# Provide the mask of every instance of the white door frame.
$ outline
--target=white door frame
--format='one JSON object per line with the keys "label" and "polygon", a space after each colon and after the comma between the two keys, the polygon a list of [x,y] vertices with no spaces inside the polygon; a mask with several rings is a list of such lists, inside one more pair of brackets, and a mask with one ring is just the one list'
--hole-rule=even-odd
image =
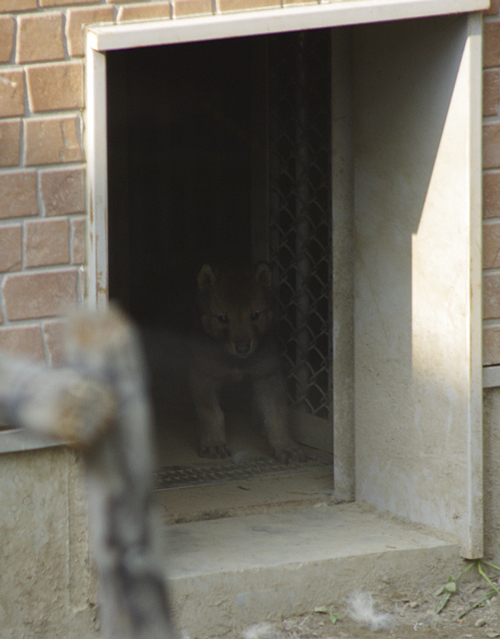
{"label": "white door frame", "polygon": [[[106,89],[106,52],[121,49],[310,29],[353,25],[479,11],[489,6],[488,0],[351,0],[336,2],[188,18],[88,27],[86,35],[86,103],[87,203],[89,213],[88,242],[87,304],[92,308],[104,308],[108,301]],[[461,540],[463,556],[471,558],[482,556],[482,454],[481,379],[480,312],[480,301],[475,293],[470,311],[471,372],[469,394],[470,419],[467,426],[469,446],[468,481],[468,503],[465,508],[467,521],[457,533]],[[334,472],[340,473],[336,479],[343,499],[351,497],[354,490],[354,433],[346,437],[346,428],[341,427],[343,443],[335,453]],[[480,75],[481,55],[481,17],[477,14],[470,17],[471,35],[468,62],[473,65],[471,72]],[[471,223],[471,256],[475,260],[471,270],[472,285],[480,292],[480,226],[475,218]],[[480,141],[479,148],[472,142],[473,153],[471,158],[475,183],[480,164]],[[476,218],[480,200],[478,185],[474,184],[471,202]],[[471,132],[480,139],[480,129],[471,123]],[[473,101],[477,102],[479,81],[474,84]],[[357,494],[363,494],[363,486],[356,487]],[[435,524],[433,517],[422,523]],[[472,115],[480,121],[480,116],[474,111]],[[352,410],[349,419],[354,420]]]}

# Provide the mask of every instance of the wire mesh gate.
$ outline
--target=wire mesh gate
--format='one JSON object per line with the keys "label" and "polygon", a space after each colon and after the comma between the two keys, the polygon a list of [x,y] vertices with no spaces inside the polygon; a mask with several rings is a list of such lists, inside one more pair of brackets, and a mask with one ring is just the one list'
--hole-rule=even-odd
{"label": "wire mesh gate", "polygon": [[287,372],[289,398],[291,406],[301,412],[327,419],[332,418],[332,223],[331,162],[330,31],[299,32],[270,37],[268,45],[268,103],[269,219],[270,260],[274,269],[273,275],[278,293],[280,329]]}

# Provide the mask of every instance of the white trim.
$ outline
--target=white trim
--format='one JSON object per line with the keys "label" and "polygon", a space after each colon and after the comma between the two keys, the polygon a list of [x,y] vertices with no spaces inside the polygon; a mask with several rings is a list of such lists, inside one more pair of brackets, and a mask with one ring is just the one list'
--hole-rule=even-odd
{"label": "white trim", "polygon": [[469,193],[470,221],[470,291],[469,295],[470,311],[469,319],[470,341],[470,360],[468,435],[468,489],[469,538],[463,542],[462,555],[468,559],[482,558],[484,552],[483,543],[483,466],[482,371],[482,198],[482,73],[482,14],[471,14],[468,18],[468,35],[465,55],[469,65],[469,115],[470,121],[468,146],[470,173]]}
{"label": "white trim", "polygon": [[97,51],[103,51],[224,38],[351,25],[479,11],[489,8],[489,0],[338,0],[333,2],[315,5],[291,6],[273,9],[244,11],[178,19],[166,19],[147,22],[128,23],[92,27],[88,30],[87,39],[88,46]]}
{"label": "white trim", "polygon": [[87,164],[87,208],[89,215],[87,238],[87,299],[89,308],[104,308],[108,298],[107,227],[107,143],[106,109],[101,106],[106,104],[106,51],[169,44],[320,28],[479,11],[489,7],[489,0],[338,0],[330,3],[209,15],[189,18],[146,21],[88,27],[86,41],[86,142]]}
{"label": "white trim", "polygon": [[107,205],[107,124],[106,98],[106,55],[91,48],[87,42],[86,69],[86,84],[87,88],[86,109],[87,196],[87,209],[89,213],[87,228],[87,297],[89,309],[106,308],[108,296],[108,265],[107,254],[108,250]]}
{"label": "white trim", "polygon": [[22,429],[0,430],[0,453],[6,453],[32,450],[56,446],[60,446],[62,442],[47,438],[38,437],[32,433]]}
{"label": "white trim", "polygon": [[341,501],[352,501],[355,497],[355,458],[354,365],[355,296],[354,243],[355,232],[354,183],[353,80],[352,74],[353,56],[353,35],[351,30],[331,29],[331,124],[332,148],[331,159],[332,227],[335,231],[332,236],[333,276],[332,280],[333,322],[332,329],[333,349],[333,413],[334,497]]}
{"label": "white trim", "polygon": [[[89,239],[88,299],[90,307],[100,307],[107,303],[107,169],[106,128],[106,51],[168,44],[340,26],[479,11],[489,6],[488,0],[350,0],[314,5],[187,18],[91,27],[87,34],[87,124]],[[481,14],[469,15],[469,35],[465,57],[469,72],[471,89],[467,106],[470,125],[468,151],[472,171],[469,184],[471,241],[470,248],[470,299],[468,337],[469,358],[467,434],[469,446],[466,465],[467,505],[464,515],[466,532],[461,535],[463,555],[470,558],[482,556],[482,471],[481,332],[481,243],[478,216],[480,212],[480,175],[481,139],[480,134],[481,74],[476,72],[481,66]]]}
{"label": "white trim", "polygon": [[[459,536],[463,556],[470,559],[482,556],[482,372],[481,349],[481,16],[475,14],[438,20],[406,21],[356,30],[355,67],[355,198],[356,202],[355,431],[356,497],[374,506]],[[403,46],[414,37],[411,50]],[[447,235],[451,223],[454,232]]]}

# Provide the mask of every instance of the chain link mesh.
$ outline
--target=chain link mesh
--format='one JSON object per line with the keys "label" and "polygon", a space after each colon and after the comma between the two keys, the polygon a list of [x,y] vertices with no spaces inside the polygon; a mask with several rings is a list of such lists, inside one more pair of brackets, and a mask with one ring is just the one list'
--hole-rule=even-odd
{"label": "chain link mesh", "polygon": [[332,314],[331,294],[332,286],[331,143],[330,76],[330,34],[326,31],[297,32],[269,38],[269,176],[270,256],[274,271],[273,275],[278,292],[280,328],[287,371],[289,396],[292,408],[324,418],[332,416]]}

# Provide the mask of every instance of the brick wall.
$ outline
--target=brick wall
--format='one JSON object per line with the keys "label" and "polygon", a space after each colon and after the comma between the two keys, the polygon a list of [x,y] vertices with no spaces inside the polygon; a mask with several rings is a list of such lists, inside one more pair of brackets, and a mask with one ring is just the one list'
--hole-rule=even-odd
{"label": "brick wall", "polygon": [[[69,52],[79,38],[70,36],[70,9],[57,9],[60,0],[0,0],[0,322],[0,347],[55,364],[61,359],[60,342],[62,322],[57,318],[82,301],[84,294],[83,274],[85,222],[84,187],[85,171],[82,135],[82,110],[84,103],[84,70],[82,58]],[[98,10],[112,13],[114,8],[104,6]]]}
{"label": "brick wall", "polygon": [[[147,0],[141,2],[102,0],[0,0],[0,347],[54,363],[60,362],[61,315],[84,300],[85,172],[82,114],[84,103],[84,47],[81,28],[88,24],[212,13],[214,0],[178,0],[174,2]],[[484,87],[484,363],[500,365],[500,120],[499,111],[500,29],[499,0],[492,0],[492,8],[485,14]],[[280,0],[216,0],[220,11],[281,5]]]}
{"label": "brick wall", "polygon": [[[83,27],[88,24],[172,17],[213,13],[214,0],[141,1],[85,0],[0,0],[0,348],[23,354],[56,365],[61,359],[60,341],[63,325],[58,318],[84,301],[85,217],[85,165],[82,111],[84,104],[84,54]],[[281,5],[280,0],[217,0],[220,11]]]}
{"label": "brick wall", "polygon": [[[171,16],[173,9],[170,2],[114,3],[96,0],[0,0],[0,348],[23,354],[56,365],[61,359],[60,341],[63,325],[58,318],[84,300],[85,219],[85,161],[83,144],[84,70],[82,29],[85,24]],[[177,4],[180,12],[211,11],[211,0],[187,0]]]}
{"label": "brick wall", "polygon": [[484,22],[483,123],[483,265],[484,269],[483,282],[484,345],[483,352],[483,360],[485,364],[500,364],[500,116],[499,110],[500,94],[500,29],[499,0],[493,0],[489,11],[485,12]]}

